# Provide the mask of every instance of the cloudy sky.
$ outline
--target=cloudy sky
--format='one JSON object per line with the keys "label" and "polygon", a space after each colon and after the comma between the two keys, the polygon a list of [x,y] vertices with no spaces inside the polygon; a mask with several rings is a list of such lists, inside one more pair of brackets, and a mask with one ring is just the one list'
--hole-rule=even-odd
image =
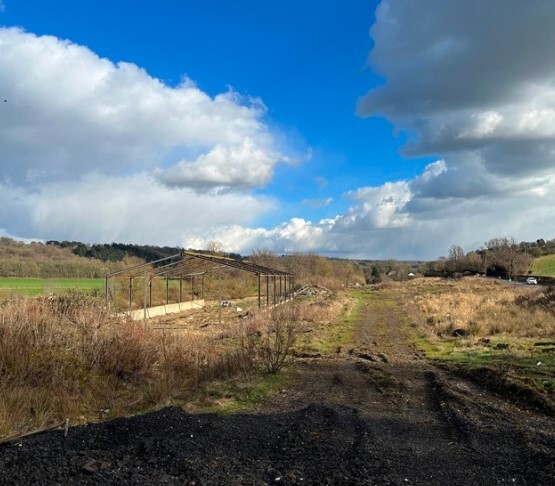
{"label": "cloudy sky", "polygon": [[299,251],[358,258],[432,259],[445,254],[453,243],[471,251],[492,237],[513,236],[520,240],[555,239],[555,3],[551,0],[398,0],[333,2],[286,0],[200,0],[121,1],[105,0],[0,0],[0,234],[20,238],[138,243],[203,248],[208,240],[221,240],[225,250],[246,254],[262,246],[280,252]]}

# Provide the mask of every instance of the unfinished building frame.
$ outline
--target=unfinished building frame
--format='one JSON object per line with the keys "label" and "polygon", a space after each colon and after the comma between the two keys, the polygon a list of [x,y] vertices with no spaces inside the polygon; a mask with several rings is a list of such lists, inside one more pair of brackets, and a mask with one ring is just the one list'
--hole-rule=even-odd
{"label": "unfinished building frame", "polygon": [[[137,265],[118,271],[110,273],[105,276],[105,296],[106,304],[110,306],[110,282],[115,279],[127,281],[127,289],[128,311],[132,310],[135,291],[134,281],[138,279],[144,281],[142,290],[144,317],[147,318],[147,309],[152,308],[152,288],[154,279],[165,279],[165,294],[166,305],[170,304],[170,282],[179,281],[179,293],[178,301],[171,304],[180,304],[184,302],[184,281],[190,281],[190,303],[195,301],[195,285],[200,279],[200,301],[204,304],[206,274],[225,267],[241,270],[256,275],[257,279],[257,286],[258,308],[262,307],[265,299],[265,306],[274,305],[290,299],[293,293],[294,283],[294,278],[293,274],[252,263],[246,260],[241,261],[221,256],[197,253],[189,251],[183,251],[177,254],[151,262]],[[265,282],[265,296],[262,295],[262,282]]]}

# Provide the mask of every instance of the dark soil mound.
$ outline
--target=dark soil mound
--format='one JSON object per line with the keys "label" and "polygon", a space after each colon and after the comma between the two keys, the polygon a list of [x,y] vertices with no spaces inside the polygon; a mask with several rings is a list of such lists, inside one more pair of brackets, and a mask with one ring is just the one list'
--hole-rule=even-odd
{"label": "dark soil mound", "polygon": [[350,484],[366,480],[371,473],[365,451],[366,424],[354,409],[344,408],[336,410],[320,406],[312,406],[291,414],[218,416],[214,415],[190,415],[175,407],[127,419],[118,419],[104,423],[73,428],[66,439],[61,431],[51,432],[0,447],[0,484],[7,484],[190,484],[201,485],[234,484]]}
{"label": "dark soil mound", "polygon": [[456,451],[440,450],[430,446],[434,439],[424,434],[422,443],[404,444],[398,441],[412,425],[400,420],[395,422],[364,419],[357,410],[349,407],[329,407],[313,405],[296,412],[273,414],[240,414],[232,416],[190,415],[177,408],[169,408],[140,416],[70,429],[68,437],[64,439],[62,431],[49,432],[0,447],[0,485],[207,485],[320,484],[331,485],[376,484],[384,485],[431,484],[501,484],[512,480],[514,484],[551,484],[553,469],[553,456],[538,451],[534,454],[525,453],[514,463],[515,453],[504,455],[502,435],[485,439],[497,444],[494,448],[499,454],[487,458],[474,452],[462,459]]}

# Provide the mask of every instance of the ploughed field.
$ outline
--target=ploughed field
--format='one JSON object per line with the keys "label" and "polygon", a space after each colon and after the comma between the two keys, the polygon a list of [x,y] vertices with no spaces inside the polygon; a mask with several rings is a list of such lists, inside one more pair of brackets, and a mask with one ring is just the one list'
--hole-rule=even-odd
{"label": "ploughed field", "polygon": [[[552,485],[555,477],[555,428],[553,398],[549,385],[553,373],[549,359],[551,325],[541,326],[541,319],[529,333],[530,347],[526,347],[526,334],[519,326],[519,316],[513,316],[514,322],[493,311],[491,300],[483,301],[482,315],[488,310],[509,327],[490,327],[490,320],[462,318],[475,295],[498,295],[497,289],[477,281],[466,289],[437,281],[432,285],[416,283],[357,292],[358,306],[346,321],[325,325],[341,327],[342,332],[328,334],[331,342],[314,344],[307,336],[319,332],[317,327],[303,329],[303,349],[298,349],[291,370],[294,379],[255,405],[251,411],[231,414],[194,413],[185,396],[180,404],[141,415],[71,428],[66,438],[60,429],[0,446],[0,484],[116,484],[227,485],[231,484],[424,485]],[[526,311],[540,294],[501,295],[506,308],[512,306],[512,299]],[[532,353],[544,353],[539,376],[526,367],[518,368],[522,361],[538,358]],[[440,304],[453,295],[459,297],[449,313]],[[518,370],[514,378],[510,366]]]}

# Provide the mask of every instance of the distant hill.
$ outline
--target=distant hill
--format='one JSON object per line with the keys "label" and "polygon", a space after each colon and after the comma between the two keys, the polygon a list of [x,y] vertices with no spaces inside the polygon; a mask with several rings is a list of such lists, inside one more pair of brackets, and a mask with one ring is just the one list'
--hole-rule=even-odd
{"label": "distant hill", "polygon": [[531,274],[538,276],[555,276],[555,253],[550,255],[541,256],[533,260],[531,267]]}
{"label": "distant hill", "polygon": [[110,262],[76,255],[68,248],[36,242],[26,243],[1,236],[0,241],[0,277],[23,277],[46,278],[99,278],[112,271],[122,268],[127,262]]}

